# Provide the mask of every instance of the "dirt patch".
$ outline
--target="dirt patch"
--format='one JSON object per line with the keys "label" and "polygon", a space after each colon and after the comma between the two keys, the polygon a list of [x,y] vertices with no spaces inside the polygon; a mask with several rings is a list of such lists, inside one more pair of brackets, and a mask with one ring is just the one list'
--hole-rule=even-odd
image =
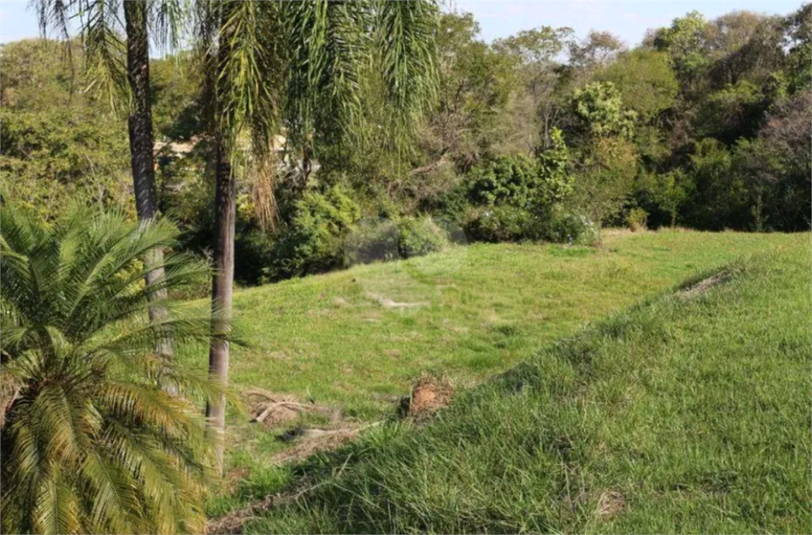
{"label": "dirt patch", "polygon": [[354,438],[358,434],[359,428],[346,428],[330,429],[298,428],[287,431],[280,436],[280,440],[294,442],[293,446],[273,456],[272,462],[279,464],[302,460],[315,454],[323,452],[333,451]]}
{"label": "dirt patch", "polygon": [[602,520],[608,520],[612,518],[626,506],[626,501],[622,494],[616,491],[603,491],[598,499],[597,512],[598,517]]}
{"label": "dirt patch", "polygon": [[303,413],[315,413],[327,416],[331,422],[339,420],[341,415],[339,410],[332,408],[318,405],[314,403],[302,403],[293,396],[285,394],[280,394],[254,388],[246,390],[243,394],[247,400],[252,416],[251,422],[264,424],[268,428],[277,427],[299,419]]}
{"label": "dirt patch", "polygon": [[396,302],[386,297],[373,293],[367,292],[368,296],[377,302],[383,307],[388,309],[397,308],[416,308],[429,305],[429,302]]}
{"label": "dirt patch", "polygon": [[272,495],[241,509],[236,510],[222,517],[207,522],[206,529],[206,533],[210,535],[219,534],[238,534],[242,532],[243,524],[247,521],[258,517],[264,512],[272,509],[276,507],[288,504],[292,502],[296,499],[297,495],[292,494],[288,495]]}
{"label": "dirt patch", "polygon": [[409,397],[405,397],[401,402],[400,413],[405,416],[420,419],[424,418],[432,414],[437,410],[446,406],[450,403],[454,393],[454,389],[449,380],[427,374],[423,374],[416,382]]}
{"label": "dirt patch", "polygon": [[730,273],[726,271],[723,271],[700,281],[690,287],[680,290],[677,294],[680,298],[689,299],[697,296],[705,292],[711,288],[727,281],[730,277]]}

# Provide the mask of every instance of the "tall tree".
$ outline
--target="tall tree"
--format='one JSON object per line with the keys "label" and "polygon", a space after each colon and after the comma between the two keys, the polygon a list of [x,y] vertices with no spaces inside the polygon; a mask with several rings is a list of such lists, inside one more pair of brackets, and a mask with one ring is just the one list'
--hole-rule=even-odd
{"label": "tall tree", "polygon": [[[32,0],[37,7],[43,33],[48,26],[56,27],[63,37],[69,37],[69,20],[78,16],[80,23],[79,31],[88,67],[95,77],[95,84],[105,87],[115,107],[123,96],[128,102],[128,122],[130,153],[133,184],[138,218],[144,223],[157,219],[158,213],[155,180],[154,145],[150,98],[149,59],[150,37],[160,43],[176,43],[181,29],[182,5],[180,0],[107,1],[103,0]],[[162,259],[164,252],[158,249],[146,253],[144,260],[147,267],[146,281],[153,305],[148,308],[151,318],[160,319],[168,313],[158,303],[167,297],[156,282],[165,276]],[[166,361],[171,360],[173,351],[170,333],[158,345],[157,351]],[[127,40],[122,44],[119,35],[122,28]],[[124,28],[120,27],[120,13],[123,9]]]}
{"label": "tall tree", "polygon": [[529,98],[531,108],[530,112],[534,120],[535,139],[530,148],[533,149],[540,145],[545,148],[552,146],[551,133],[554,128],[555,117],[562,107],[560,100],[556,98],[555,92],[560,82],[560,65],[556,59],[567,47],[572,45],[572,29],[564,27],[558,28],[546,26],[537,29],[521,31],[517,35],[498,40],[494,44],[494,48],[504,51],[514,58],[519,78],[523,85],[523,93]]}
{"label": "tall tree", "polygon": [[[233,277],[236,171],[246,167],[243,155],[250,154],[255,166],[261,167],[271,148],[271,138],[284,122],[290,143],[306,148],[321,137],[340,138],[349,134],[362,119],[362,89],[377,85],[360,83],[363,76],[378,75],[383,99],[392,107],[391,124],[384,125],[398,135],[408,135],[410,125],[419,117],[435,91],[435,67],[433,37],[437,10],[433,2],[418,0],[408,2],[358,1],[267,2],[226,0],[201,2],[198,21],[199,31],[211,72],[207,87],[215,113],[211,123],[216,146],[216,220],[214,256],[215,273],[212,286],[212,336],[209,361],[210,374],[222,385],[227,385]],[[225,401],[222,397],[207,406],[207,418],[217,437],[218,458],[222,469]]]}

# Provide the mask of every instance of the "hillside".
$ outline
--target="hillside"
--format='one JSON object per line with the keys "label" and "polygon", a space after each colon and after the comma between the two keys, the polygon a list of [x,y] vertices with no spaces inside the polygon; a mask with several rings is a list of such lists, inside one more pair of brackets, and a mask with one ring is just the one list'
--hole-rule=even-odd
{"label": "hillside", "polygon": [[[810,527],[810,379],[808,371],[810,328],[810,236],[750,236],[667,233],[618,238],[611,247],[642,262],[657,256],[657,248],[671,248],[671,264],[651,265],[644,273],[658,273],[660,285],[694,262],[693,270],[760,247],[772,250],[730,265],[702,283],[696,277],[676,292],[668,292],[578,332],[576,336],[545,347],[530,360],[459,396],[426,427],[397,422],[369,430],[356,444],[312,461],[295,472],[297,497],[246,523],[246,532],[607,532],[808,532]],[[613,306],[632,300],[633,289],[652,291],[658,282],[638,285],[634,275],[617,284],[627,289]],[[571,262],[596,268],[606,261],[600,252]],[[696,255],[676,259],[675,248],[686,252],[689,240]],[[552,257],[551,250],[538,249],[535,258]],[[608,312],[599,291],[593,302]],[[582,282],[571,294],[586,293]]]}
{"label": "hillside", "polygon": [[[600,248],[523,244],[476,245],[403,262],[357,266],[349,270],[239,291],[235,294],[235,317],[248,347],[235,347],[231,365],[232,384],[239,393],[254,387],[340,411],[344,422],[356,426],[391,415],[398,400],[424,371],[448,377],[458,387],[472,386],[529,358],[536,349],[576,333],[586,323],[617,312],[669,288],[698,273],[706,272],[750,253],[773,250],[798,243],[798,235],[668,231],[637,233],[608,231]],[[277,439],[283,428],[248,423],[249,415],[232,413],[229,422],[229,490],[214,503],[211,514],[220,514],[259,497],[289,480],[290,472],[273,457],[291,446]],[[205,347],[187,356],[204,367]],[[307,422],[324,427],[330,422],[310,416]],[[414,307],[391,307],[391,303],[420,303]]]}

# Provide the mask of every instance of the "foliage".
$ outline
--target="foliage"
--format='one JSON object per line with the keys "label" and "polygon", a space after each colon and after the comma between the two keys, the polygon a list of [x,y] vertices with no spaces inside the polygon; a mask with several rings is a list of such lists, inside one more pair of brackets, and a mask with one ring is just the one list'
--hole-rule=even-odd
{"label": "foliage", "polygon": [[620,55],[617,59],[595,75],[597,80],[611,82],[619,93],[624,107],[635,112],[644,121],[650,121],[674,105],[679,87],[666,53],[651,50],[638,49]]}
{"label": "foliage", "polygon": [[422,217],[420,218],[408,218],[400,222],[398,226],[400,235],[399,237],[398,248],[401,258],[411,258],[417,256],[422,256],[434,252],[442,251],[448,244],[448,238],[444,230],[440,227],[429,217]]}
{"label": "foliage", "polygon": [[634,147],[628,140],[617,137],[595,139],[579,164],[577,170],[572,202],[584,212],[589,219],[599,224],[619,213],[627,200],[632,194],[638,163]]}
{"label": "foliage", "polygon": [[[209,337],[208,319],[191,316],[172,298],[160,302],[171,314],[161,319],[149,320],[142,257],[153,249],[174,246],[177,232],[168,222],[146,225],[128,222],[120,215],[71,208],[47,229],[35,218],[7,203],[2,208],[2,362],[2,518],[3,532],[70,533],[121,532],[152,533],[201,532],[205,523],[202,509],[208,450],[203,421],[193,403],[215,391],[209,383],[175,363],[161,362],[155,355],[155,347],[171,329],[176,345]],[[207,270],[183,254],[171,254],[164,259],[165,277],[155,284],[159,289],[176,290]],[[179,395],[171,395],[160,386],[173,385]]]}
{"label": "foliage", "polygon": [[75,63],[83,60],[82,49],[74,42],[62,44],[42,39],[31,39],[3,45],[0,55],[3,61],[0,121],[0,173],[3,179],[3,198],[37,211],[44,218],[56,218],[71,199],[80,198],[106,206],[125,206],[129,204],[129,162],[127,158],[126,125],[84,90],[88,79],[64,60],[68,53]]}
{"label": "foliage", "polygon": [[784,27],[785,45],[789,48],[788,61],[788,74],[790,90],[794,92],[809,88],[812,83],[812,3],[805,3],[796,11],[788,16],[783,22]]}
{"label": "foliage", "polygon": [[541,184],[536,187],[540,190],[539,196],[542,201],[550,204],[560,202],[567,198],[571,194],[573,187],[573,177],[570,172],[570,153],[560,129],[554,127],[550,133],[550,141],[547,147],[537,151],[536,157]]}
{"label": "foliage", "polygon": [[572,105],[574,113],[579,122],[579,132],[586,137],[600,138],[609,136],[632,137],[634,130],[634,122],[637,115],[633,110],[623,110],[623,102],[617,89],[613,82],[595,82],[575,91],[572,97]]}
{"label": "foliage", "polygon": [[580,245],[596,245],[600,240],[600,229],[594,222],[584,215],[561,207],[556,207],[544,223],[544,238],[549,241],[560,243]]}
{"label": "foliage", "polygon": [[734,172],[732,156],[729,150],[716,140],[708,138],[697,144],[694,154],[690,155],[689,179],[693,185],[685,216],[686,223],[693,226],[715,230],[720,230],[734,226],[737,220],[750,220],[747,204],[747,192],[744,177]]}
{"label": "foliage", "polygon": [[353,224],[361,218],[360,208],[345,192],[340,185],[335,185],[323,192],[315,191],[307,191],[297,203],[287,232],[274,241],[268,256],[268,263],[263,270],[263,276],[269,281],[332,269],[343,265],[344,240]]}
{"label": "foliage", "polygon": [[512,205],[497,205],[473,210],[469,216],[465,226],[465,233],[471,241],[483,241],[492,243],[541,239],[541,221],[538,215],[525,208]]}
{"label": "foliage", "polygon": [[659,30],[654,41],[654,46],[659,50],[666,51],[669,55],[672,67],[676,75],[687,89],[710,60],[708,52],[709,44],[709,23],[702,14],[694,10],[682,17],[674,19],[670,27]]}
{"label": "foliage", "polygon": [[444,13],[439,18],[437,30],[437,52],[439,87],[436,107],[429,116],[428,123],[421,140],[422,149],[431,158],[448,158],[460,170],[467,171],[482,158],[491,154],[498,138],[496,132],[509,132],[509,125],[504,125],[505,118],[501,112],[509,100],[513,84],[510,60],[478,39],[479,26],[471,14]]}
{"label": "foliage", "polygon": [[122,137],[122,126],[119,121],[88,109],[55,108],[37,112],[12,111],[4,108],[0,114],[0,142],[2,149],[0,172],[3,177],[3,197],[37,211],[44,218],[55,218],[72,199],[82,198],[103,206],[125,206],[130,205],[126,138]]}
{"label": "foliage", "polygon": [[626,217],[626,223],[629,229],[635,232],[647,229],[647,219],[648,215],[646,211],[640,207],[636,207],[631,209]]}
{"label": "foliage", "polygon": [[470,198],[473,202],[487,206],[493,206],[499,204],[506,204],[525,209],[532,209],[540,195],[539,189],[540,181],[539,172],[536,162],[526,157],[513,157],[503,156],[494,159],[477,167],[471,172],[467,182],[467,186]]}

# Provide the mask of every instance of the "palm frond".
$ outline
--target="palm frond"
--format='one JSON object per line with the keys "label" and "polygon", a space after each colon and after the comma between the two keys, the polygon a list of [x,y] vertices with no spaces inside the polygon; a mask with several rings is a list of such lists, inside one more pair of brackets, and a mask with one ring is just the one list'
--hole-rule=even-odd
{"label": "palm frond", "polygon": [[[159,318],[149,318],[149,289],[142,283],[145,269],[140,257],[158,244],[170,247],[177,232],[168,222],[137,224],[113,215],[76,208],[46,230],[25,214],[6,204],[0,214],[0,269],[2,273],[2,369],[0,373],[0,438],[3,448],[1,501],[4,532],[80,533],[97,532],[172,532],[199,531],[203,524],[201,500],[209,459],[203,419],[193,405],[223,392],[218,386],[154,355],[155,342],[172,330],[177,343],[206,341],[210,333],[210,318],[165,296],[159,300],[169,313]],[[160,282],[162,289],[172,290],[209,271],[207,267],[180,254],[172,254],[163,265],[167,274]],[[176,397],[159,388],[161,376],[180,386]]]}

